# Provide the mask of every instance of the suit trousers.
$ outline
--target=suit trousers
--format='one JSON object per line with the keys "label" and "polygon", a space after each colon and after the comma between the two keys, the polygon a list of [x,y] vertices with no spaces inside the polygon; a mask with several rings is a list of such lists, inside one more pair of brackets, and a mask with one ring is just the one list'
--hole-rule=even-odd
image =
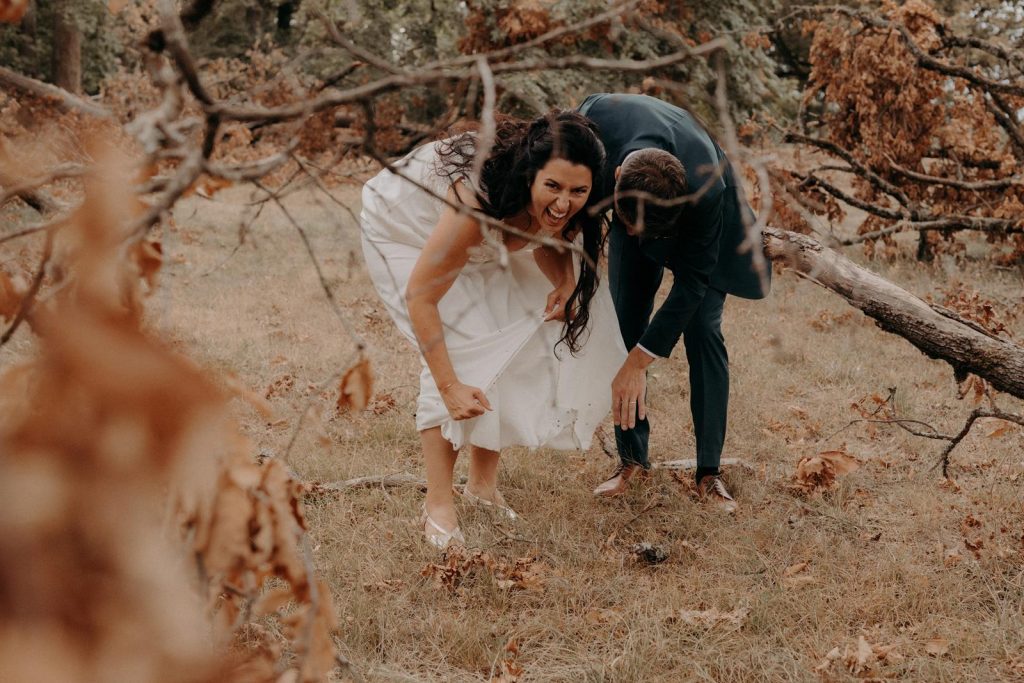
{"label": "suit trousers", "polygon": [[[696,444],[696,460],[699,468],[718,468],[725,438],[728,408],[729,382],[728,354],[721,328],[722,315],[726,293],[714,288],[709,288],[683,333],[683,340],[689,368],[690,406]],[[653,310],[655,296],[661,283],[664,269],[642,253],[639,240],[619,228],[613,228],[609,235],[609,275],[611,292],[625,346],[631,350],[637,344],[647,327]],[[649,469],[648,448],[650,421],[638,419],[635,428],[627,430],[615,427],[617,449],[623,463],[635,463]]]}

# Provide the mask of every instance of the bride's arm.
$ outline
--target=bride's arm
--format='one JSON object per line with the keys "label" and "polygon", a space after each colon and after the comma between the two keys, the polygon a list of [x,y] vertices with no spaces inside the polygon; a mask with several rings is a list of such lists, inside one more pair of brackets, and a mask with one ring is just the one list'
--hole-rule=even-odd
{"label": "bride's arm", "polygon": [[[455,419],[463,419],[481,414],[489,405],[481,389],[461,384],[452,364],[444,341],[443,326],[438,305],[468,261],[470,248],[480,244],[483,238],[478,221],[470,215],[461,213],[450,206],[446,206],[436,226],[427,241],[411,273],[405,295],[410,321],[422,354],[450,412]],[[448,202],[456,204],[463,203],[478,209],[471,193],[460,184],[448,192]]]}

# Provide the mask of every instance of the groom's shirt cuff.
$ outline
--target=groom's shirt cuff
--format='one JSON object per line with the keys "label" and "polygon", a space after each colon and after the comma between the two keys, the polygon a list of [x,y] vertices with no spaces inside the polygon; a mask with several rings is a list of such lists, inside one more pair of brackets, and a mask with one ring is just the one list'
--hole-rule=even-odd
{"label": "groom's shirt cuff", "polygon": [[640,344],[636,344],[637,348],[638,348],[649,356],[653,359],[657,360],[662,358],[662,357],[654,353],[646,348]]}

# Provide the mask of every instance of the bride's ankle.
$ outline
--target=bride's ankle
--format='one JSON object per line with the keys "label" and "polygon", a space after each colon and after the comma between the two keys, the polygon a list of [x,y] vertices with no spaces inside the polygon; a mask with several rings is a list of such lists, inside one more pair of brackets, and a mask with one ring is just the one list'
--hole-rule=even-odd
{"label": "bride's ankle", "polygon": [[424,512],[437,523],[446,528],[453,528],[458,525],[458,520],[456,510],[454,505],[454,501],[433,502],[428,499],[424,503]]}
{"label": "bride's ankle", "polygon": [[496,484],[492,483],[476,482],[467,482],[463,492],[469,495],[489,502],[494,502],[494,500],[500,496],[497,489]]}

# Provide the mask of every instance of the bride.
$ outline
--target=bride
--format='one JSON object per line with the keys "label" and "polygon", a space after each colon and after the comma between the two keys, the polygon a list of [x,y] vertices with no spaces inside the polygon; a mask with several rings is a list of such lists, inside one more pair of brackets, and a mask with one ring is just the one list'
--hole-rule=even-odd
{"label": "bride", "polygon": [[[427,492],[421,519],[426,540],[442,549],[451,541],[466,542],[459,528],[453,498],[453,472],[459,448],[470,446],[469,476],[463,495],[470,503],[489,507],[513,520],[517,517],[496,487],[500,449],[515,445],[577,450],[589,447],[593,431],[611,408],[608,387],[625,354],[610,297],[595,268],[603,242],[603,216],[587,211],[599,193],[591,192],[601,176],[605,153],[593,123],[574,111],[553,111],[530,122],[499,118],[493,145],[478,174],[474,173],[475,133],[466,133],[421,147],[365,184],[361,219],[363,248],[370,277],[400,331],[417,345],[423,362],[416,416],[426,467]],[[587,258],[574,257],[570,250],[538,245],[537,238],[553,238],[581,247]],[[492,224],[476,219],[471,210],[493,218]]]}

